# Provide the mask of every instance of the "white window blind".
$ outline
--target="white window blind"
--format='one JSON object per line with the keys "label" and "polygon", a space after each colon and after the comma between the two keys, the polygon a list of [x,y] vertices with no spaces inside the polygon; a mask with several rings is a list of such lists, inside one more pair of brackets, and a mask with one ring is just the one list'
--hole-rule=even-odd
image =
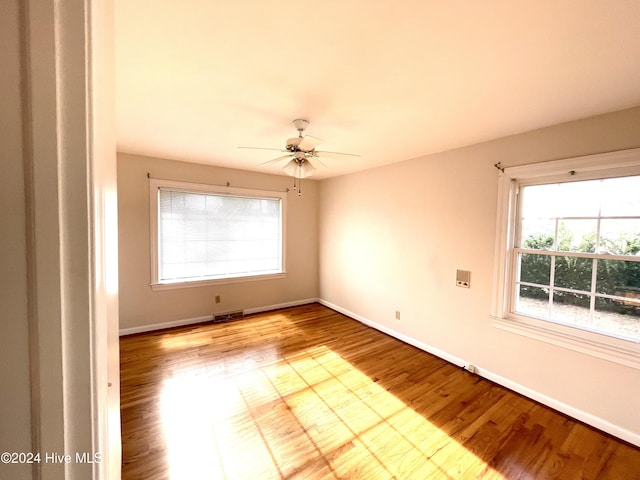
{"label": "white window blind", "polygon": [[282,211],[280,198],[245,196],[189,191],[160,187],[158,193],[158,283],[166,283],[196,281],[274,274],[283,272],[282,247]]}

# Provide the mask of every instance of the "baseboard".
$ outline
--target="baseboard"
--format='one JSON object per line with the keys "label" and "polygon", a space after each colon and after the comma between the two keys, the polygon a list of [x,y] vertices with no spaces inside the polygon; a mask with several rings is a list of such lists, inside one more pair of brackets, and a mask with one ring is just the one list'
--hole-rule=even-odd
{"label": "baseboard", "polygon": [[467,364],[460,358],[410,337],[387,327],[379,324],[357,314],[325,300],[319,298],[318,303],[323,305],[384,333],[389,335],[415,347],[439,357],[451,363],[461,367]]}
{"label": "baseboard", "polygon": [[[531,389],[476,365],[476,373],[480,376],[533,400],[569,416],[582,422],[634,445],[640,447],[640,434],[632,432],[596,416],[563,403],[553,398]],[[332,303],[319,298],[317,302],[323,305],[384,333],[453,364],[462,367],[470,363],[462,359],[389,328],[372,321],[364,317]]]}
{"label": "baseboard", "polygon": [[531,399],[591,426],[634,445],[640,447],[640,435],[623,428],[594,415],[561,402],[553,398],[531,389],[485,369],[479,368],[476,370],[480,376]]}
{"label": "baseboard", "polygon": [[119,331],[119,335],[122,336],[159,330],[195,324],[213,321],[213,314],[204,316],[159,323],[121,329]]}
{"label": "baseboard", "polygon": [[[119,335],[123,336],[177,327],[213,321],[214,315],[210,315],[152,324],[135,327],[125,328],[119,330]],[[270,305],[251,308],[242,311],[245,315],[279,309],[319,302],[317,298],[306,299]]]}
{"label": "baseboard", "polygon": [[306,299],[288,302],[253,308],[243,310],[245,315],[280,309],[304,305],[312,303],[316,303],[319,301],[318,298],[310,298]]}

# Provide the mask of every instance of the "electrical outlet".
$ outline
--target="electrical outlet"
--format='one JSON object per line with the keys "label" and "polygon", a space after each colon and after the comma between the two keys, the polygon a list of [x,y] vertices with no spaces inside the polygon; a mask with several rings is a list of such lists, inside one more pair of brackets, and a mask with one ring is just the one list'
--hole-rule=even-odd
{"label": "electrical outlet", "polygon": [[218,295],[216,295],[215,298],[215,303],[218,304],[221,302],[221,297]]}
{"label": "electrical outlet", "polygon": [[396,320],[400,320],[400,311],[395,311],[395,316]]}
{"label": "electrical outlet", "polygon": [[469,373],[476,374],[477,372],[477,368],[475,365],[471,364],[469,364],[466,368],[466,369]]}

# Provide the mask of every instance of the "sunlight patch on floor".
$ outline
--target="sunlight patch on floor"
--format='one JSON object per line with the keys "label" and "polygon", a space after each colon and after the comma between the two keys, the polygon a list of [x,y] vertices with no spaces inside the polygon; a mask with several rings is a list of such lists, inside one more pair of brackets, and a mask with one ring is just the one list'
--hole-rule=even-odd
{"label": "sunlight patch on floor", "polygon": [[344,477],[369,479],[408,478],[462,478],[466,473],[473,477],[482,474],[483,478],[503,478],[481,460],[384,388],[327,347],[318,347],[283,359],[266,367],[253,369],[231,376],[217,376],[213,367],[209,374],[183,372],[178,376],[165,380],[162,393],[162,415],[167,444],[172,479],[211,478],[243,479],[336,478]]}
{"label": "sunlight patch on floor", "polygon": [[[159,345],[164,349],[169,351],[173,350],[188,349],[201,346],[208,346],[211,341],[211,337],[203,336],[199,330],[202,326],[207,327],[217,322],[207,322],[200,325],[197,324],[182,328],[192,328],[194,332],[185,332],[181,330],[175,331],[168,331],[162,335],[159,341]],[[263,326],[273,328],[279,328],[273,326],[274,321],[279,322],[288,329],[294,331],[301,330],[286,315],[279,313],[274,313],[264,317],[261,322],[251,324],[250,329],[255,331],[257,335],[264,334],[264,330]]]}
{"label": "sunlight patch on floor", "polygon": [[188,349],[200,346],[204,346],[211,342],[209,338],[204,338],[200,335],[194,334],[192,339],[186,334],[178,335],[169,333],[161,339],[159,343],[163,349],[168,350]]}

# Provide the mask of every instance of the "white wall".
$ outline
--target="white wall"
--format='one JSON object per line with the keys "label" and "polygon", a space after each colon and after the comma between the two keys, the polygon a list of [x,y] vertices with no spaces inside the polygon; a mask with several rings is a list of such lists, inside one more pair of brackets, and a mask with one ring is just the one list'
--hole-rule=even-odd
{"label": "white wall", "polygon": [[[231,186],[280,191],[292,187],[292,177],[272,175],[119,153],[118,157],[119,255],[120,325],[124,332],[161,324],[204,317],[223,312],[260,308],[318,298],[318,277],[317,216],[318,206],[317,181],[303,180],[303,193],[300,198],[293,190],[287,195],[286,240],[286,278],[168,290],[152,291],[150,285],[149,185],[147,173],[156,178],[219,185],[229,182]],[[214,299],[217,294],[221,297],[221,303],[215,304]]]}
{"label": "white wall", "polygon": [[[567,410],[636,442],[640,441],[640,417],[637,410],[640,393],[640,371],[635,369],[509,333],[492,327],[489,316],[491,303],[498,173],[493,165],[500,161],[506,166],[539,162],[640,146],[640,107],[428,156],[320,182],[319,249],[320,298],[344,311],[458,359],[475,364],[485,371],[542,398],[549,397],[556,406],[567,405]],[[471,289],[455,287],[455,269],[471,270]],[[401,320],[395,320],[395,310],[401,311]]]}

